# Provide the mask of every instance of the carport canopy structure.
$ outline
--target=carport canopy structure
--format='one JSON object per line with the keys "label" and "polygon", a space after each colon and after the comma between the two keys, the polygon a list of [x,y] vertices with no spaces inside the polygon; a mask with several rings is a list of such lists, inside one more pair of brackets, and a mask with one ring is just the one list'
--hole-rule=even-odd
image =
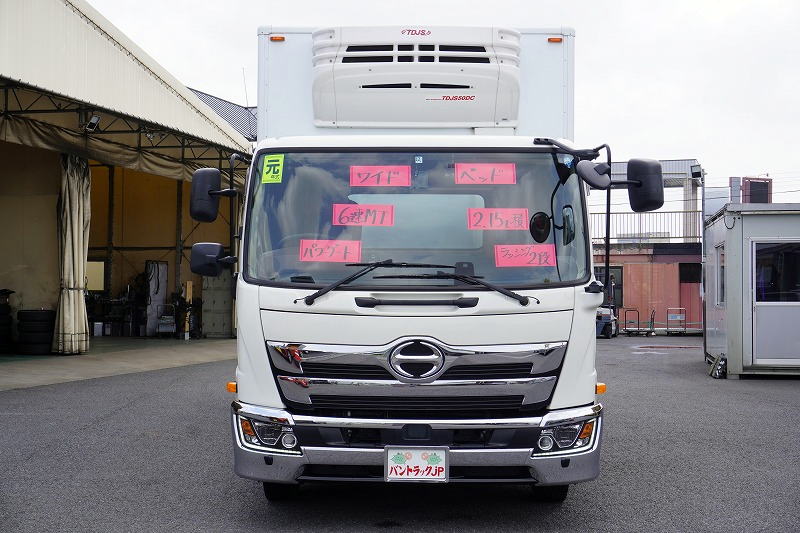
{"label": "carport canopy structure", "polygon": [[[193,230],[185,234],[182,227],[184,183],[198,167],[218,167],[226,173],[233,154],[250,154],[251,143],[84,0],[27,0],[0,2],[0,144],[11,143],[96,161],[109,169],[108,236],[106,270],[110,274],[112,253],[126,251],[114,243],[113,168],[119,167],[176,180],[175,285],[180,286],[184,243]],[[86,265],[87,226],[73,228],[59,239],[80,259],[67,259],[68,267]],[[66,281],[62,264],[60,290],[62,303],[65,291],[79,291],[77,299],[83,301],[84,283]],[[236,198],[230,197],[229,246],[233,253],[236,222]],[[240,160],[227,178],[236,186],[243,186],[246,167]],[[88,209],[89,189],[81,195],[75,210]],[[87,337],[86,327],[63,333]],[[67,226],[65,214],[60,212],[60,228]],[[85,310],[77,310],[77,315],[87,316]],[[57,326],[56,337],[63,332]],[[81,233],[82,239],[72,236]]]}
{"label": "carport canopy structure", "polygon": [[[0,140],[78,155],[105,163],[177,179],[188,179],[194,169],[207,166],[225,168],[232,153],[249,153],[251,143],[83,0],[32,0],[24,2],[1,2],[0,8]],[[243,181],[244,165],[237,168],[238,182]]]}

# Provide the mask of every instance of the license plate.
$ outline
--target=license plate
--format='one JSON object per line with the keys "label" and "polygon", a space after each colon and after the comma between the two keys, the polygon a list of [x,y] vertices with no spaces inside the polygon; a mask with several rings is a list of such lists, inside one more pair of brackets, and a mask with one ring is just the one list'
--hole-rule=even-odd
{"label": "license plate", "polygon": [[410,481],[447,482],[449,470],[448,449],[444,447],[427,448],[407,447],[386,447],[385,452],[385,481]]}

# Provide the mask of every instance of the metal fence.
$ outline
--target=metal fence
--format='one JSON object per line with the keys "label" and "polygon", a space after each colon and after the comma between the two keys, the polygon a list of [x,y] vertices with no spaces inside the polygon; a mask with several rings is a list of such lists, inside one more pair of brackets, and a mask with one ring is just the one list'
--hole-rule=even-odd
{"label": "metal fence", "polygon": [[[700,242],[702,222],[702,216],[700,211],[658,211],[642,213],[610,213],[610,228],[611,244],[635,243],[639,244],[656,243],[663,243]],[[590,223],[592,242],[596,244],[604,243],[606,217],[605,213],[590,213]]]}

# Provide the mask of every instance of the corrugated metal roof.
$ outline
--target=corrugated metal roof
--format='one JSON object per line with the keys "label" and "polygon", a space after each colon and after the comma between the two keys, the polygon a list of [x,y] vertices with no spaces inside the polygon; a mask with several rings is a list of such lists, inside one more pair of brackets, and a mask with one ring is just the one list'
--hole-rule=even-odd
{"label": "corrugated metal roof", "polygon": [[249,142],[228,123],[210,110],[202,101],[87,3],[83,0],[0,1],[0,76],[53,93],[162,126],[240,152],[250,152]]}
{"label": "corrugated metal roof", "polygon": [[257,137],[257,127],[256,108],[242,106],[196,89],[188,88],[215,112],[224,119],[247,139],[250,141],[255,141]]}

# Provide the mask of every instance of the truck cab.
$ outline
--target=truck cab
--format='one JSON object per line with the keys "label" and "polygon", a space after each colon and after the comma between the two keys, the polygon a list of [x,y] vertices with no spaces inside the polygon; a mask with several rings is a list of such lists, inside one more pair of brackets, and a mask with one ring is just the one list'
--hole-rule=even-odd
{"label": "truck cab", "polygon": [[[238,335],[235,393],[230,415],[236,474],[262,482],[268,499],[288,498],[301,483],[330,481],[526,483],[540,499],[563,501],[569,485],[598,477],[604,410],[596,398],[595,315],[603,297],[601,284],[594,279],[585,194],[587,187],[610,188],[607,165],[591,163],[603,150],[580,150],[563,138],[572,135],[572,31],[487,28],[387,28],[261,29],[258,126],[263,137],[254,151],[245,187],[239,250],[234,258],[215,243],[198,243],[192,250],[192,270],[212,276],[227,264],[235,264]],[[198,220],[213,220],[220,194],[220,171],[204,168],[193,178],[192,211]],[[639,191],[638,208],[656,205],[661,170],[640,159],[628,176]]]}

